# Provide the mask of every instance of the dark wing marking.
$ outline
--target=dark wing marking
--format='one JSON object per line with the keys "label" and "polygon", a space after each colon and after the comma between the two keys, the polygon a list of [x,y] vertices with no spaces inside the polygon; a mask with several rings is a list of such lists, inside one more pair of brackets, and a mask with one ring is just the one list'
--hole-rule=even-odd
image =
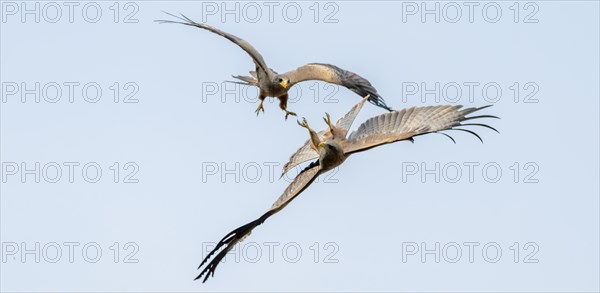
{"label": "dark wing marking", "polygon": [[369,95],[369,102],[388,111],[392,111],[392,109],[386,105],[385,101],[377,92],[377,91],[368,80],[353,72],[345,70],[334,65],[317,63],[311,63],[283,74],[289,78],[292,85],[303,81],[312,80],[318,80],[336,84],[346,87],[362,97]]}

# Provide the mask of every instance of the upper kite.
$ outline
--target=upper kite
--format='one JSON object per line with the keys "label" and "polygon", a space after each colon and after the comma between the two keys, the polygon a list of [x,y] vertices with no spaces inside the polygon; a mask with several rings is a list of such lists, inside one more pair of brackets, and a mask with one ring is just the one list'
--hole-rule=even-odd
{"label": "upper kite", "polygon": [[250,71],[250,76],[232,76],[242,81],[241,84],[260,87],[259,96],[260,104],[256,110],[257,115],[261,110],[264,112],[263,102],[266,97],[277,97],[280,101],[280,108],[286,112],[286,120],[289,115],[297,115],[287,110],[288,91],[294,85],[301,82],[311,80],[318,80],[343,86],[351,90],[362,97],[369,96],[369,102],[386,110],[392,111],[368,80],[355,73],[345,70],[334,65],[318,63],[310,63],[293,70],[280,74],[268,67],[261,54],[248,42],[240,38],[208,25],[197,23],[183,15],[179,16],[167,13],[178,20],[156,20],[160,23],[174,23],[186,25],[204,29],[221,36],[229,40],[237,45],[249,54],[255,64],[255,71]]}

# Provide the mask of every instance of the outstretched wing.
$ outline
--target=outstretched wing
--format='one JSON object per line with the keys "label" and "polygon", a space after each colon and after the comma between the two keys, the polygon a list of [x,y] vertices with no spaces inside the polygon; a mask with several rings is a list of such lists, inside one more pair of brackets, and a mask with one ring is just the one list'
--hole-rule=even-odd
{"label": "outstretched wing", "polygon": [[316,63],[312,63],[300,67],[284,74],[284,75],[288,77],[292,85],[303,81],[312,80],[318,80],[336,84],[346,87],[362,97],[369,95],[369,102],[388,111],[393,111],[386,104],[383,98],[378,94],[376,89],[371,84],[368,80],[355,73],[340,68],[334,65]]}
{"label": "outstretched wing", "polygon": [[467,132],[473,134],[483,142],[479,136],[474,132],[470,130],[456,127],[465,126],[480,126],[492,129],[497,132],[494,128],[485,124],[475,123],[461,123],[468,120],[483,118],[499,118],[495,116],[486,115],[466,117],[470,114],[488,107],[472,108],[462,109],[461,105],[452,106],[450,105],[442,106],[413,107],[380,115],[369,119],[364,123],[354,132],[349,135],[348,143],[344,147],[344,151],[348,154],[366,150],[381,145],[403,140],[412,140],[413,137],[430,133],[440,133],[445,135],[454,141],[452,137],[440,131],[449,130],[458,130]]}
{"label": "outstretched wing", "polygon": [[345,138],[356,117],[360,112],[366,100],[368,100],[371,96],[367,95],[358,103],[351,108],[344,116],[337,120],[335,127],[340,131],[344,138]]}
{"label": "outstretched wing", "polygon": [[[267,212],[257,219],[238,228],[227,234],[203,260],[198,268],[199,269],[206,265],[195,279],[196,280],[204,276],[203,283],[207,280],[209,276],[213,276],[217,266],[230,250],[238,243],[251,234],[252,230],[256,227],[262,224],[265,220],[285,207],[290,202],[310,185],[320,174],[320,169],[318,161],[316,161],[303,170],[286,189],[282,195],[277,200]],[[209,263],[208,261],[217,252],[219,252]]]}
{"label": "outstretched wing", "polygon": [[[311,147],[311,140],[309,139],[292,155],[291,155],[287,163],[283,167],[282,172],[280,178],[290,170],[300,164],[307,161],[315,159],[320,155]],[[323,141],[332,134],[327,131],[323,130],[318,132],[317,134],[322,142]]]}
{"label": "outstretched wing", "polygon": [[[311,142],[309,138],[292,156],[291,155],[288,161],[284,166],[282,170],[281,177],[291,169],[300,164],[307,161],[314,159],[318,157],[318,153],[310,147]],[[335,127],[340,131],[342,136],[345,138],[353,122],[365,103],[369,96],[367,96],[358,103],[351,108],[349,112],[344,116],[337,121]],[[317,132],[321,142],[327,138],[331,137],[331,134],[329,130]]]}
{"label": "outstretched wing", "polygon": [[166,14],[171,16],[179,20],[156,20],[156,22],[163,23],[173,23],[196,27],[199,28],[204,29],[221,36],[224,37],[237,45],[250,55],[254,62],[257,67],[264,72],[267,76],[271,77],[274,75],[268,67],[262,56],[251,44],[246,41],[231,34],[225,32],[214,27],[204,24],[197,23],[192,20],[184,15],[178,16],[165,12]]}

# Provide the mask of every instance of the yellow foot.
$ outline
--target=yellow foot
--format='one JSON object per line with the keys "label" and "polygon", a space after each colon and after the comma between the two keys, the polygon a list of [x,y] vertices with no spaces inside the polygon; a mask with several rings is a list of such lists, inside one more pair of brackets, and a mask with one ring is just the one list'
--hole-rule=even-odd
{"label": "yellow foot", "polygon": [[255,112],[257,115],[257,117],[262,109],[263,114],[264,113],[264,109],[263,102],[262,100],[259,105],[255,111]]}
{"label": "yellow foot", "polygon": [[310,130],[310,128],[306,119],[306,118],[303,117],[303,121],[301,123],[298,119],[297,121],[298,125],[300,125],[302,127]]}
{"label": "yellow foot", "polygon": [[289,115],[296,116],[297,116],[297,114],[293,112],[285,110],[286,114],[285,116],[285,120],[287,120]]}

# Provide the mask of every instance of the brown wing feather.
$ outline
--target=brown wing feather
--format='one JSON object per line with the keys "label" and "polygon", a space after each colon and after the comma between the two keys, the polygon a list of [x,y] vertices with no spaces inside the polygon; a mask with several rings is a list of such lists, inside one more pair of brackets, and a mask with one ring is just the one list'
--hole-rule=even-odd
{"label": "brown wing feather", "polygon": [[[309,138],[295,153],[291,155],[287,163],[283,167],[282,172],[280,178],[290,170],[298,165],[307,161],[312,160],[318,158],[318,154],[311,146],[311,141]],[[321,131],[317,133],[321,141],[332,135],[327,131]]]}
{"label": "brown wing feather", "polygon": [[157,22],[162,23],[173,23],[185,25],[199,28],[204,29],[221,36],[229,40],[240,47],[247,53],[248,53],[253,60],[256,66],[263,71],[266,75],[270,77],[274,76],[274,74],[268,67],[261,54],[251,44],[244,40],[240,38],[216,28],[208,25],[195,22],[189,18],[182,14],[181,16],[177,16],[167,12],[164,13],[171,16],[180,20],[181,21],[169,20],[156,20]]}
{"label": "brown wing feather", "polygon": [[353,72],[343,69],[331,64],[311,63],[283,74],[289,78],[291,85],[304,81],[311,80],[318,80],[343,86],[353,91],[362,97],[369,95],[369,102],[377,106],[385,109],[391,112],[391,108],[388,107],[383,99],[377,92],[377,91],[368,80]]}
{"label": "brown wing feather", "polygon": [[340,131],[344,138],[345,138],[356,117],[360,112],[366,100],[367,100],[371,97],[370,96],[366,96],[358,103],[351,108],[344,116],[337,120],[336,125],[335,125]]}
{"label": "brown wing feather", "polygon": [[318,177],[320,173],[320,169],[318,161],[315,161],[305,168],[294,180],[286,189],[284,192],[276,201],[272,206],[270,210],[277,212],[282,209],[305,189]]}
{"label": "brown wing feather", "polygon": [[[443,106],[413,107],[380,115],[369,119],[361,125],[355,132],[351,133],[345,146],[344,151],[349,154],[354,152],[363,151],[373,147],[401,140],[410,140],[414,137],[420,135],[454,129],[466,131],[480,138],[477,134],[469,130],[458,128],[455,127],[470,125],[460,123],[466,120],[481,118],[499,118],[497,117],[488,115],[472,117],[467,117],[467,115],[488,107],[461,109],[462,106],[445,105]],[[486,124],[469,124],[475,126],[481,126],[496,130]]]}

